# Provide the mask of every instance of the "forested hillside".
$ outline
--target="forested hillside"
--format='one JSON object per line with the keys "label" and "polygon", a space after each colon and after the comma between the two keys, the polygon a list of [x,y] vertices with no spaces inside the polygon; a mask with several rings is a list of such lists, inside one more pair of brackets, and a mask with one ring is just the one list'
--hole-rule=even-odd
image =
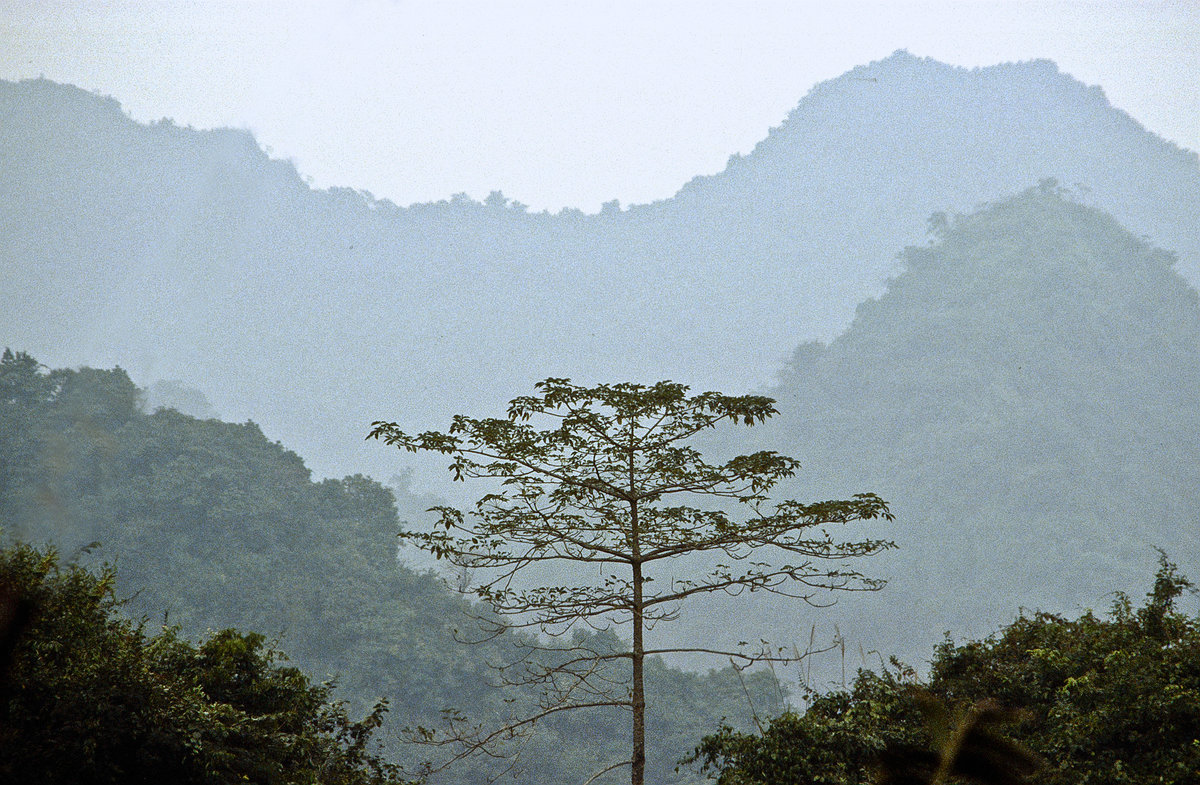
{"label": "forested hillside", "polygon": [[803,498],[827,497],[867,488],[891,502],[898,521],[888,532],[900,547],[870,565],[892,581],[881,596],[845,597],[829,615],[848,637],[852,664],[861,663],[857,646],[918,661],[944,631],[982,636],[1023,607],[1070,613],[1115,590],[1126,590],[1152,569],[1158,546],[1187,573],[1199,572],[1200,440],[1200,311],[1196,293],[1173,268],[1173,258],[1049,183],[966,216],[934,216],[930,244],[907,249],[902,273],[890,282],[884,296],[862,303],[851,327],[834,341],[800,346],[772,392],[782,414],[759,431],[756,445],[784,450],[805,464],[790,492]]}
{"label": "forested hillside", "polygon": [[302,452],[321,477],[364,471],[383,478],[397,471],[393,458],[360,443],[370,422],[382,416],[441,423],[456,411],[496,408],[541,377],[560,376],[582,381],[675,379],[697,388],[741,392],[765,383],[799,342],[837,335],[860,301],[879,292],[903,245],[919,240],[924,218],[938,210],[970,210],[1048,177],[1089,188],[1087,199],[1179,256],[1181,272],[1200,281],[1200,167],[1195,156],[1152,135],[1090,88],[1042,61],[967,70],[901,52],[816,86],[750,155],[732,158],[724,172],[687,183],[673,199],[624,209],[532,215],[497,192],[481,204],[461,194],[442,202],[401,207],[349,189],[312,190],[289,162],[272,159],[245,130],[199,131],[165,122],[142,126],[124,115],[117,101],[42,80],[0,84],[0,200],[7,207],[0,228],[0,334],[53,365],[124,366],[142,383],[175,378],[207,393],[217,411],[234,420],[252,419]]}
{"label": "forested hillside", "polygon": [[[411,570],[396,562],[397,515],[392,492],[362,475],[314,482],[300,457],[265,438],[256,425],[194,419],[169,409],[146,414],[139,407],[140,392],[123,370],[47,370],[25,353],[6,351],[0,364],[0,523],[5,538],[56,544],[66,557],[113,561],[118,570],[117,596],[128,598],[126,612],[179,627],[190,639],[231,626],[268,635],[318,681],[331,676],[359,715],[384,696],[392,707],[383,738],[393,742],[392,753],[413,765],[424,754],[394,745],[405,724],[437,725],[442,708],[456,708],[485,723],[509,711],[506,699],[528,704],[532,696],[492,688],[491,663],[519,658],[521,639],[509,635],[474,647],[458,643],[454,630],[470,635],[467,601],[447,589],[436,575]],[[675,762],[726,716],[746,726],[750,699],[759,712],[777,711],[780,697],[772,681],[760,675],[743,682],[729,670],[697,675],[669,669],[656,660],[647,667],[654,783],[694,781],[694,772],[674,773]],[[580,781],[627,755],[628,719],[622,713],[597,711],[546,720],[513,771],[523,783]],[[497,763],[474,762],[435,778],[434,782],[475,782]]]}

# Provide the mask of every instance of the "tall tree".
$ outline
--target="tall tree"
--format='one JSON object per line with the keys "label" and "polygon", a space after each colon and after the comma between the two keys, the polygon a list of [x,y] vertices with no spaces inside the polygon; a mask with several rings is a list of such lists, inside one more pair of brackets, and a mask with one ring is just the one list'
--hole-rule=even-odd
{"label": "tall tree", "polygon": [[[432,532],[406,532],[401,536],[461,568],[478,571],[480,581],[473,591],[495,609],[491,631],[524,626],[544,633],[528,659],[502,670],[506,683],[540,684],[544,698],[538,709],[492,730],[454,716],[446,732],[423,734],[430,743],[462,744],[456,759],[525,732],[538,720],[568,710],[622,705],[633,712],[631,758],[609,767],[630,766],[633,785],[644,782],[645,758],[644,662],[648,656],[685,651],[722,655],[744,664],[795,658],[765,644],[753,650],[650,648],[644,635],[654,624],[675,618],[682,602],[699,595],[762,590],[809,600],[825,589],[872,590],[882,583],[834,563],[891,548],[891,542],[870,538],[846,540],[833,537],[826,525],[891,517],[885,502],[872,494],[808,504],[792,501],[770,504],[766,492],[798,468],[796,460],[766,450],[719,463],[708,463],[691,442],[697,434],[725,422],[753,426],[776,413],[772,399],[756,396],[726,396],[712,391],[689,397],[687,386],[669,382],[646,386],[628,383],[583,387],[553,377],[536,385],[538,394],[513,399],[505,419],[456,416],[448,431],[408,435],[393,422],[376,422],[369,436],[411,452],[428,451],[451,456],[454,479],[491,478],[500,486],[480,499],[469,513],[443,506]],[[598,578],[590,584],[545,586],[528,580],[539,566],[556,563],[595,565]],[[581,624],[595,629],[620,624],[629,625],[633,645],[626,651],[613,636],[565,635]]]}

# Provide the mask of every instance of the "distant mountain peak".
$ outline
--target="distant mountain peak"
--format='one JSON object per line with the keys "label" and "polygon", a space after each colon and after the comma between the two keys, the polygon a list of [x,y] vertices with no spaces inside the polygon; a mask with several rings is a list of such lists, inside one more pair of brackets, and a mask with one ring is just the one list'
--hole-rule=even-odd
{"label": "distant mountain peak", "polygon": [[[939,396],[959,382],[973,386],[990,379],[1003,360],[1052,375],[1073,362],[1092,373],[1077,370],[1059,390],[1049,390],[1050,398],[1079,383],[1096,385],[1095,377],[1126,382],[1137,363],[1151,364],[1164,358],[1162,346],[1188,347],[1160,368],[1157,377],[1200,368],[1200,312],[1196,293],[1174,269],[1174,257],[1130,232],[1107,213],[1080,203],[1072,192],[1049,179],[1015,196],[988,204],[969,214],[933,217],[929,245],[909,247],[903,254],[904,271],[890,281],[883,295],[860,303],[850,328],[826,347],[810,344],[798,351],[781,379],[780,397],[787,397],[789,386],[803,386],[818,363],[827,363],[862,383],[858,391],[872,401],[863,410],[895,408],[890,396],[901,387],[911,395]],[[920,383],[904,377],[920,366]],[[971,365],[963,359],[985,357],[990,361]],[[1157,355],[1145,347],[1159,347]]]}
{"label": "distant mountain peak", "polygon": [[6,207],[0,235],[0,332],[57,365],[122,363],[140,380],[183,379],[205,390],[221,413],[286,435],[325,472],[358,471],[390,460],[344,439],[346,421],[369,422],[397,406],[391,391],[405,389],[405,411],[438,422],[465,394],[499,403],[544,375],[636,379],[675,378],[714,389],[747,389],[767,383],[797,343],[839,335],[853,319],[856,304],[882,291],[902,247],[923,243],[926,218],[935,211],[967,212],[1049,178],[1090,188],[1085,200],[1179,257],[1179,271],[1200,282],[1200,167],[1195,156],[1157,138],[1047,60],[968,70],[901,51],[817,86],[768,137],[718,175],[693,180],[674,198],[597,215],[522,213],[498,194],[485,205],[462,197],[400,209],[351,190],[315,191],[284,161],[271,159],[246,131],[209,131],[131,120],[114,100],[48,81],[0,84],[0,203]]}

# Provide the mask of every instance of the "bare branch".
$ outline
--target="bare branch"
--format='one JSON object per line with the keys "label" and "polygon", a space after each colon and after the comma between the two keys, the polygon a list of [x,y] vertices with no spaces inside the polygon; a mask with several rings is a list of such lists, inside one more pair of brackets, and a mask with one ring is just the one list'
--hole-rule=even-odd
{"label": "bare branch", "polygon": [[631,760],[626,760],[611,765],[595,773],[584,782],[583,785],[590,785],[601,776],[608,772],[624,766],[632,765],[633,761]]}

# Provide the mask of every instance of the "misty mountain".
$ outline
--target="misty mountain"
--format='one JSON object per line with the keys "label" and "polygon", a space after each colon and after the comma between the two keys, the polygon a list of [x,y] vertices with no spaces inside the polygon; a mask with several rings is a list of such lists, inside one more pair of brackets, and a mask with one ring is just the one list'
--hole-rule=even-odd
{"label": "misty mountain", "polygon": [[920,662],[944,633],[981,636],[1013,618],[1020,607],[1070,613],[1107,606],[1116,590],[1126,591],[1155,564],[1159,547],[1187,573],[1197,574],[1200,496],[1200,308],[1196,293],[1173,268],[1174,258],[1121,227],[1110,215],[1072,200],[1050,182],[970,215],[935,221],[935,240],[904,252],[903,269],[881,297],[862,303],[850,328],[831,342],[801,345],[772,391],[781,414],[736,448],[787,450],[805,467],[780,497],[818,500],[871,490],[890,502],[897,522],[873,530],[893,538],[900,548],[854,567],[891,581],[880,594],[845,596],[821,615],[777,603],[758,602],[757,612],[728,613],[723,629],[731,636],[767,629],[807,632],[814,619],[831,635],[833,624],[848,638],[851,666],[861,665],[858,646]]}
{"label": "misty mountain", "polygon": [[935,210],[968,210],[1048,177],[1087,186],[1087,200],[1179,256],[1179,270],[1193,283],[1200,279],[1200,167],[1195,156],[1149,133],[1103,97],[1043,60],[968,71],[901,52],[816,86],[749,155],[732,157],[723,173],[690,181],[672,199],[589,215],[573,210],[532,214],[497,192],[481,204],[463,196],[403,208],[352,189],[312,190],[289,162],[272,159],[245,130],[198,131],[165,121],[144,125],[129,120],[115,100],[43,80],[0,84],[0,334],[53,365],[123,365],[143,384],[166,378],[205,392],[214,410],[233,420],[251,419],[307,456],[319,476],[364,471],[387,477],[399,469],[394,455],[360,442],[371,420],[387,417],[418,427],[443,425],[454,411],[486,414],[548,375],[595,381],[664,379],[735,392],[766,384],[798,343],[831,338],[849,323],[855,306],[897,272],[895,250],[920,239],[925,218]]}

